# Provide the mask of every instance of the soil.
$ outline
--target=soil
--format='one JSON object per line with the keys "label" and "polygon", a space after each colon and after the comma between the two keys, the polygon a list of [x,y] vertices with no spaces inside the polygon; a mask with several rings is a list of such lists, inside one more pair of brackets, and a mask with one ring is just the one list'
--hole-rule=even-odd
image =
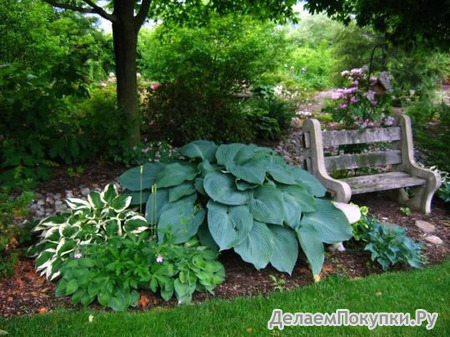
{"label": "soil", "polygon": [[[300,255],[296,266],[292,275],[281,273],[270,267],[260,271],[241,260],[239,256],[231,252],[223,252],[220,257],[226,271],[226,279],[215,291],[215,297],[225,299],[241,296],[265,295],[279,290],[271,276],[272,274],[281,286],[282,290],[296,288],[312,284],[312,276],[304,256]],[[71,308],[79,308],[72,305],[69,298],[57,298],[54,294],[56,285],[37,275],[34,270],[34,261],[22,256],[16,268],[14,276],[0,280],[0,315],[6,318],[18,315],[28,315],[38,313],[45,313],[58,307]],[[450,242],[450,208],[438,199],[434,201],[432,214],[424,215],[413,211],[408,217],[400,211],[400,206],[379,194],[367,194],[355,197],[352,201],[360,205],[366,205],[382,221],[397,224],[406,228],[408,235],[415,240],[423,241],[424,233],[414,225],[415,220],[424,220],[434,225],[436,229],[433,235],[437,235],[444,241],[444,245],[433,245],[427,242],[425,253],[429,264],[439,263],[450,257],[450,250],[447,243]],[[42,193],[64,193],[66,189],[80,188],[80,186],[102,186],[113,181],[125,168],[107,164],[105,162],[85,165],[83,174],[78,177],[68,177],[66,167],[56,168],[50,181],[41,184],[36,191]],[[378,265],[370,262],[370,256],[359,242],[350,241],[345,244],[347,248],[345,252],[330,251],[327,255],[323,270],[322,277],[333,275],[355,278],[383,272]],[[178,305],[175,300],[164,302],[159,295],[148,292],[142,292],[138,307],[132,310],[150,310],[158,307]],[[214,296],[202,293],[194,293],[193,301],[206,301]],[[397,265],[390,270],[410,270],[409,266]],[[94,303],[93,308],[107,310]]]}

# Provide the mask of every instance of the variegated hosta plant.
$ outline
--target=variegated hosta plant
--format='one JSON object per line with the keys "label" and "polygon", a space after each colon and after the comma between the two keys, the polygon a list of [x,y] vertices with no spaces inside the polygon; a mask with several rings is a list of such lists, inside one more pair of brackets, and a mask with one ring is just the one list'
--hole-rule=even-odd
{"label": "variegated hosta plant", "polygon": [[41,275],[45,274],[48,279],[52,280],[60,275],[59,270],[65,260],[78,253],[81,246],[87,244],[104,242],[114,236],[124,236],[129,232],[137,234],[149,229],[146,219],[128,208],[132,198],[125,195],[120,195],[113,184],[108,184],[102,192],[92,191],[88,196],[87,201],[79,198],[70,198],[66,200],[71,212],[45,218],[38,224],[34,230],[40,232],[40,242],[32,249],[37,256],[36,263],[37,271],[41,271]]}
{"label": "variegated hosta plant", "polygon": [[158,235],[161,240],[170,232],[175,243],[184,243],[197,234],[203,245],[222,250],[233,249],[245,261],[251,263],[258,269],[266,267],[269,263],[278,270],[291,273],[297,260],[299,244],[310,262],[314,276],[319,274],[324,260],[324,243],[333,244],[352,238],[351,227],[345,215],[328,200],[323,199],[326,190],[316,178],[300,168],[289,165],[271,150],[253,145],[235,144],[218,145],[208,141],[194,141],[179,149],[179,153],[187,159],[164,164],[160,163],[150,163],[128,170],[119,177],[119,181],[125,189],[125,193],[133,197],[132,204],[145,204],[147,221],[158,226]]}

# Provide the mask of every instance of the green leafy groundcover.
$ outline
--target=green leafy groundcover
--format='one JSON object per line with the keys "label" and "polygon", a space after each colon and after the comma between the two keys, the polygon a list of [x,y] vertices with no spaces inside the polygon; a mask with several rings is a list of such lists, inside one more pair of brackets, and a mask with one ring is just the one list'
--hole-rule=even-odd
{"label": "green leafy groundcover", "polygon": [[220,250],[233,249],[245,261],[251,263],[258,269],[265,268],[269,263],[280,271],[291,273],[298,257],[298,242],[309,260],[314,275],[319,275],[324,259],[324,243],[332,244],[350,239],[352,235],[351,227],[345,215],[329,201],[322,199],[327,191],[316,178],[300,168],[289,165],[271,150],[253,145],[236,144],[217,145],[211,141],[198,140],[185,145],[178,152],[187,159],[166,163],[150,163],[130,169],[122,174],[118,179],[128,195],[132,196],[132,205],[145,205],[145,217],[150,224],[157,224],[160,241],[170,232],[175,243],[184,243],[197,234],[203,245]]}

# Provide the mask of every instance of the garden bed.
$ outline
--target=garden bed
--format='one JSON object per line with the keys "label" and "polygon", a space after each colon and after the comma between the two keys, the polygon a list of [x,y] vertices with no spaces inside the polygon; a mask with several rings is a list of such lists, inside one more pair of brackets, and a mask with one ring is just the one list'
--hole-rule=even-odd
{"label": "garden bed", "polygon": [[[382,221],[397,224],[407,228],[407,233],[412,239],[425,242],[426,247],[425,254],[429,264],[439,263],[450,257],[450,250],[446,244],[450,239],[450,213],[444,203],[436,199],[433,204],[433,213],[428,215],[413,212],[408,216],[401,212],[399,205],[375,193],[356,197],[352,201],[360,205],[368,206],[372,213]],[[243,296],[265,295],[275,291],[301,287],[312,283],[312,276],[304,256],[300,255],[292,275],[281,273],[270,267],[258,272],[253,266],[242,261],[239,256],[231,252],[223,252],[219,259],[225,266],[226,280],[215,289],[216,297],[226,299]],[[0,315],[4,317],[37,313],[44,313],[58,307],[73,307],[69,297],[59,298],[55,297],[55,284],[47,281],[44,277],[39,277],[34,271],[34,260],[22,257],[13,276],[0,281]],[[84,173],[77,177],[67,176],[67,168],[61,167],[54,171],[52,180],[41,184],[36,191],[42,196],[61,194],[71,191],[75,195],[81,195],[84,188],[94,189],[114,180],[125,168],[96,163],[85,166]],[[363,250],[363,243],[351,241],[346,244],[347,250],[343,252],[335,251],[327,255],[323,270],[323,276],[335,275],[353,278],[363,277],[375,273],[382,273],[381,269],[376,263],[370,264],[370,254]],[[160,296],[150,292],[142,292],[138,308],[132,310],[150,310],[157,307],[178,305],[175,299],[165,303]],[[438,245],[423,241],[426,234],[415,225],[415,220],[423,220],[435,226],[434,232],[427,235],[436,235],[443,240],[444,244]],[[203,301],[214,297],[203,293],[194,293],[193,301]],[[410,269],[408,267],[397,265],[392,270]]]}

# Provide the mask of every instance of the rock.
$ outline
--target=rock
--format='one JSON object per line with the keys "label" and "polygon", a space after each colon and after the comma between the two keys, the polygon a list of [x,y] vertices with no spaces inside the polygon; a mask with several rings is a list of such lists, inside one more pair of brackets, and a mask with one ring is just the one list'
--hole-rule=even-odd
{"label": "rock", "polygon": [[361,217],[361,213],[359,207],[356,205],[337,202],[333,202],[336,208],[340,209],[346,216],[347,218],[350,223],[354,223],[358,221]]}
{"label": "rock", "polygon": [[425,240],[435,245],[442,245],[444,243],[442,239],[437,236],[433,235],[431,236],[429,236],[425,237]]}
{"label": "rock", "polygon": [[435,231],[435,226],[428,222],[420,220],[416,220],[415,222],[415,226],[422,230],[424,232],[429,234]]}
{"label": "rock", "polygon": [[74,197],[73,196],[73,192],[70,190],[66,190],[65,193],[66,197],[65,195],[66,199]]}
{"label": "rock", "polygon": [[342,252],[346,251],[346,250],[342,242],[338,242],[340,243],[332,244],[329,249],[329,250],[334,251],[338,250],[336,251]]}
{"label": "rock", "polygon": [[54,202],[54,201],[51,197],[47,197],[45,201],[49,204],[53,204]]}
{"label": "rock", "polygon": [[60,200],[61,198],[61,194],[60,193],[56,193],[55,195],[54,193],[54,199],[56,200]]}
{"label": "rock", "polygon": [[45,201],[41,199],[42,200],[38,200],[37,203],[37,205],[40,206],[44,205]]}
{"label": "rock", "polygon": [[90,189],[86,187],[86,188],[81,189],[81,193],[83,196],[87,196],[90,192]]}
{"label": "rock", "polygon": [[63,202],[59,200],[58,199],[55,203],[55,209],[56,209],[60,208],[63,204]]}

